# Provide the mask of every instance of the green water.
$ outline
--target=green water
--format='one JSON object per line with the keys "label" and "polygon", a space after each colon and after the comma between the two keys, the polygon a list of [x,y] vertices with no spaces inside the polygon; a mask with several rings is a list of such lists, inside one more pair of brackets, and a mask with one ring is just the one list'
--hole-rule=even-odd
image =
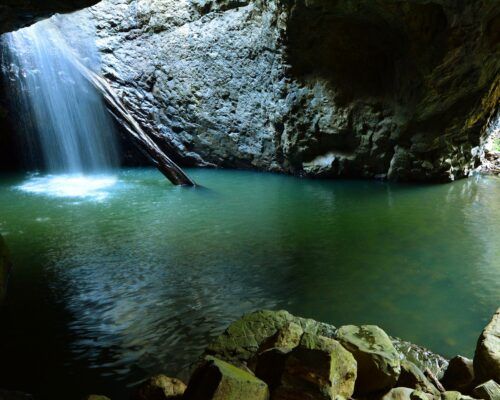
{"label": "green water", "polygon": [[121,170],[115,183],[111,180],[70,181],[70,191],[63,181],[3,175],[0,179],[0,229],[11,249],[16,268],[7,305],[1,312],[0,351],[0,386],[37,392],[44,398],[69,400],[84,392],[99,392],[123,399],[132,384],[156,372],[183,376],[207,342],[243,313],[259,308],[286,309],[296,314],[339,325],[369,323],[379,324],[389,333],[420,344],[449,357],[456,354],[472,355],[478,334],[500,302],[500,180],[496,178],[474,178],[445,185],[398,185],[361,181],[313,181],[269,174],[229,171],[193,170],[189,173],[208,189],[174,188],[153,169]]}

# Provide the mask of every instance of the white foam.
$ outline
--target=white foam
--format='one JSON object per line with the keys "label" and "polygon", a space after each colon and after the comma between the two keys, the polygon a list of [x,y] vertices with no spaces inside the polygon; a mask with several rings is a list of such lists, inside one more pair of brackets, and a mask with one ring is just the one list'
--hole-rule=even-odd
{"label": "white foam", "polygon": [[95,200],[103,200],[109,196],[111,187],[115,185],[118,181],[116,177],[108,175],[48,175],[46,176],[36,176],[29,179],[29,180],[17,187],[17,189],[30,193],[52,197],[85,198]]}

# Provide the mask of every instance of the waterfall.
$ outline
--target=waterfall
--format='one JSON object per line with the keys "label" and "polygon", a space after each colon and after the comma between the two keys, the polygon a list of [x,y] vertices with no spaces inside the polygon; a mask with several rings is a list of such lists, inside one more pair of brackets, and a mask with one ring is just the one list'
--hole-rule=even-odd
{"label": "waterfall", "polygon": [[115,141],[114,125],[103,103],[101,97],[75,67],[69,58],[79,56],[81,62],[96,70],[96,51],[93,38],[77,43],[77,49],[71,48],[64,37],[55,18],[34,24],[36,25],[3,36],[4,49],[2,59],[2,68],[9,92],[10,97],[14,103],[19,132],[22,136],[32,166],[53,173],[75,174],[104,172],[117,165],[118,153]]}

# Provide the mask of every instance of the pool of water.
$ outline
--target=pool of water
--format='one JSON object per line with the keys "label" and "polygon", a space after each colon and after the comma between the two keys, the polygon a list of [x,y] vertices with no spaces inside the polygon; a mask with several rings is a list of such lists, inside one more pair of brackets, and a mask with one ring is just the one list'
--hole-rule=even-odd
{"label": "pool of water", "polygon": [[235,171],[195,170],[188,171],[205,189],[174,188],[154,169],[121,170],[116,176],[79,177],[63,176],[0,176],[0,230],[12,251],[15,267],[7,303],[0,313],[0,387],[15,388],[41,394],[41,398],[71,400],[83,393],[96,392],[124,399],[133,384],[156,372],[185,376],[189,367],[209,341],[242,314],[259,308],[286,309],[296,314],[339,325],[369,323],[379,324],[389,333],[423,345],[448,357],[457,354],[472,355],[478,334],[500,302],[500,178],[473,178],[446,185],[401,185],[363,181],[314,181],[270,174]]}

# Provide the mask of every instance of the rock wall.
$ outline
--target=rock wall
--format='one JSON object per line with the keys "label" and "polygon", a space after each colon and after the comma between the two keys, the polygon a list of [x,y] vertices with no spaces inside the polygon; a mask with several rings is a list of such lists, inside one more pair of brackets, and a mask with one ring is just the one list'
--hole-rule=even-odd
{"label": "rock wall", "polygon": [[103,57],[103,71],[146,130],[179,161],[189,165],[251,168],[322,177],[355,177],[447,181],[466,176],[478,165],[487,121],[498,107],[500,59],[499,55],[500,3],[491,1],[460,2],[449,0],[412,1],[392,0],[327,1],[323,0],[104,0],[85,13],[96,22],[99,47]]}

